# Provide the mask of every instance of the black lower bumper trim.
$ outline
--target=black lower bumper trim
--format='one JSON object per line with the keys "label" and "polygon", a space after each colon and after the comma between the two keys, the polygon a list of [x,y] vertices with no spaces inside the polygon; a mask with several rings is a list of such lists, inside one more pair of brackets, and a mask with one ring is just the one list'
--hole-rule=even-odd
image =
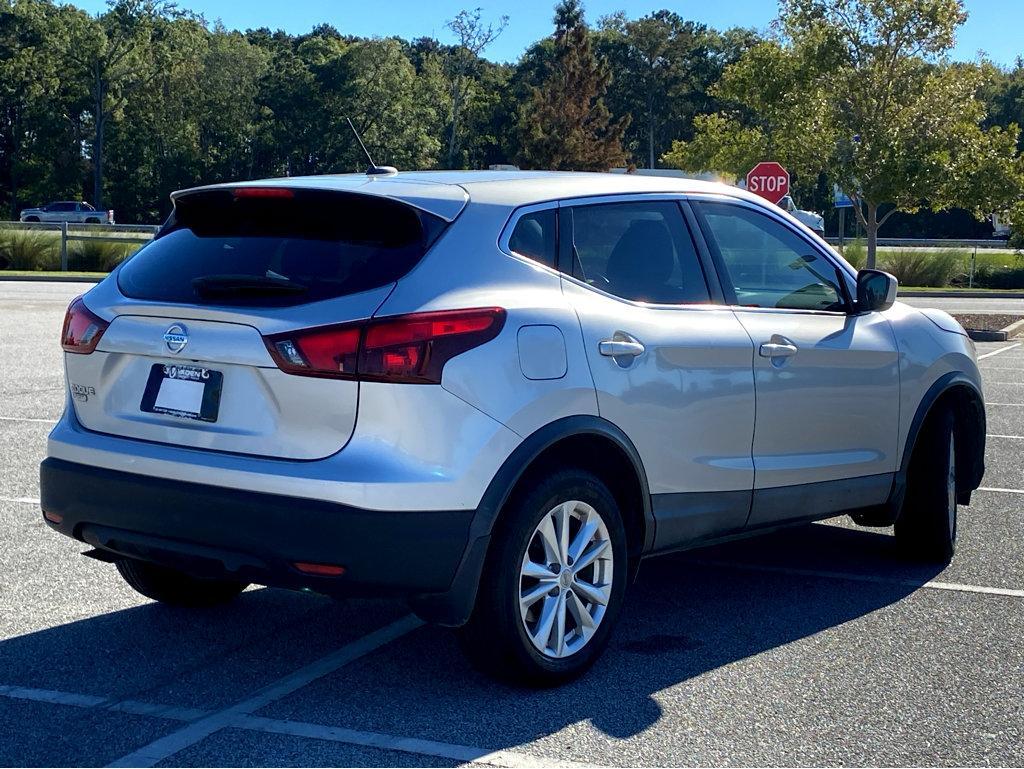
{"label": "black lower bumper trim", "polygon": [[[411,596],[444,594],[450,589],[469,546],[469,532],[475,511],[388,512],[367,510],[336,503],[232,489],[97,468],[48,457],[41,465],[41,508],[60,517],[60,523],[45,520],[54,529],[109,553],[162,563],[201,576],[225,576],[257,584],[308,589],[335,595],[376,594]],[[302,574],[291,565],[297,562],[341,565],[346,572],[340,577],[319,577]]]}

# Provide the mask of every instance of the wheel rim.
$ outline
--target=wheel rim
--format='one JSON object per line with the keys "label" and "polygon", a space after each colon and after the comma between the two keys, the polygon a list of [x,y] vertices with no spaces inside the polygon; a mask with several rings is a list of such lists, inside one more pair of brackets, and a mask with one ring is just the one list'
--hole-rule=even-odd
{"label": "wheel rim", "polygon": [[601,516],[590,504],[577,500],[571,500],[556,506],[543,516],[532,534],[522,560],[519,589],[520,616],[528,637],[539,652],[550,658],[565,658],[578,652],[591,640],[604,618],[611,595],[614,557],[608,530]]}
{"label": "wheel rim", "polygon": [[948,457],[947,494],[947,510],[949,531],[951,536],[955,535],[956,525],[956,512],[957,508],[956,493],[955,445],[952,435],[949,442]]}

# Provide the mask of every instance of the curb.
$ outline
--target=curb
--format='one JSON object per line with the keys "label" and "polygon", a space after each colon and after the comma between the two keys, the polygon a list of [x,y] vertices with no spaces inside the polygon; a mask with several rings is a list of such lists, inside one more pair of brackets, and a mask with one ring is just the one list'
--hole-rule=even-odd
{"label": "curb", "polygon": [[1009,337],[1008,331],[1004,329],[999,331],[987,330],[978,330],[966,329],[967,334],[971,340],[982,342],[998,342],[1007,341]]}

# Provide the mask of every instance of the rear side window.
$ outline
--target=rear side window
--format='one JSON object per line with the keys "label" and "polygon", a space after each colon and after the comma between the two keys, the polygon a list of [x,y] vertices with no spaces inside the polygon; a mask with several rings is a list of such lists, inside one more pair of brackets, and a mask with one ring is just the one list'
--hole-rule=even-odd
{"label": "rear side window", "polygon": [[422,257],[447,225],[443,220],[400,202],[378,197],[348,193],[274,188],[205,191],[179,196],[172,216],[158,236],[124,265],[118,276],[119,289],[128,297],[172,303],[283,306],[326,300],[379,287],[403,277]]}
{"label": "rear side window", "polygon": [[553,208],[525,214],[519,219],[509,239],[509,249],[518,255],[526,257],[552,268],[555,268],[557,248],[557,211]]}
{"label": "rear side window", "polygon": [[674,304],[707,303],[710,296],[693,240],[678,205],[671,201],[601,204],[572,208],[573,275],[594,287],[627,299],[651,303]]}

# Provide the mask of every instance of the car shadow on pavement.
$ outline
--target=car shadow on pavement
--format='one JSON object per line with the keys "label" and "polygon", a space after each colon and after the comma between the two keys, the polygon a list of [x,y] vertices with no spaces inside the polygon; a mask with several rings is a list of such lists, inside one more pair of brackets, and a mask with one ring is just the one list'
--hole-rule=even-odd
{"label": "car shadow on pavement", "polygon": [[[452,632],[441,628],[420,629],[264,708],[258,715],[494,749],[510,748],[540,740],[558,743],[565,728],[588,723],[608,737],[621,741],[642,733],[662,718],[661,692],[706,674],[860,618],[903,599],[938,573],[938,568],[908,566],[898,559],[888,532],[815,524],[730,544],[653,559],[642,566],[607,652],[582,679],[559,688],[539,691],[498,683],[474,671],[462,657]],[[0,642],[1,684],[131,699],[209,710],[225,707],[273,681],[406,613],[398,602],[358,600],[335,602],[285,591],[249,590],[235,603],[219,610],[180,610],[152,604],[105,614]],[[770,569],[842,572],[863,575],[865,582],[777,572]],[[752,689],[738,684],[734,707],[748,707]],[[712,720],[716,715],[695,698],[692,717]],[[667,696],[695,696],[701,687],[693,686]]]}

